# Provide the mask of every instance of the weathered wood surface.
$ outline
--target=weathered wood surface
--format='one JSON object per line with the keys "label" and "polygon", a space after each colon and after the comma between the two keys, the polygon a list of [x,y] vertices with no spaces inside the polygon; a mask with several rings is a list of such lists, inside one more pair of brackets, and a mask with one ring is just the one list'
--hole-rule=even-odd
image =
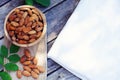
{"label": "weathered wood surface", "polygon": [[[68,19],[74,10],[80,0],[51,0],[51,4],[50,6],[46,8],[39,5],[35,3],[34,6],[35,6],[40,9],[45,13],[47,20],[48,25],[47,28],[47,46],[48,44],[47,48],[48,50],[46,51],[50,51],[49,50],[57,37],[60,32],[63,28]],[[56,63],[50,59],[48,59],[48,75],[47,73],[48,77],[47,80],[80,80],[80,79],[76,77],[72,74]],[[24,4],[24,0],[1,0],[5,2],[1,4],[0,5],[1,5],[0,10],[0,25],[1,23],[0,30],[0,39],[1,39],[4,34],[3,31],[3,25],[5,17],[11,9],[16,8],[14,7],[22,5]],[[0,44],[1,44],[3,39],[1,40],[0,40]]]}

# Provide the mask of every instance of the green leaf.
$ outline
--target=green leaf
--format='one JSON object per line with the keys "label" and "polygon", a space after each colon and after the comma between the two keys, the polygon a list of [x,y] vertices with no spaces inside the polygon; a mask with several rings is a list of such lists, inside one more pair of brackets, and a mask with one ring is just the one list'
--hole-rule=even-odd
{"label": "green leaf", "polygon": [[37,3],[42,5],[43,6],[48,7],[50,4],[50,0],[35,0]]}
{"label": "green leaf", "polygon": [[13,63],[15,63],[19,61],[20,59],[19,55],[15,54],[11,55],[8,57],[8,59],[9,61]]}
{"label": "green leaf", "polygon": [[0,56],[0,64],[3,65],[4,63],[4,58]]}
{"label": "green leaf", "polygon": [[0,72],[0,76],[2,80],[12,80],[11,76],[6,72]]}
{"label": "green leaf", "polygon": [[17,71],[18,70],[18,66],[16,64],[12,63],[8,63],[4,65],[4,66],[7,71]]}
{"label": "green leaf", "polygon": [[0,55],[3,57],[7,57],[8,55],[8,48],[7,50],[6,46],[2,45],[0,48]]}
{"label": "green leaf", "polygon": [[17,46],[13,44],[11,44],[10,49],[10,53],[17,53],[18,52],[20,47]]}
{"label": "green leaf", "polygon": [[25,4],[28,5],[33,5],[33,0],[25,0]]}

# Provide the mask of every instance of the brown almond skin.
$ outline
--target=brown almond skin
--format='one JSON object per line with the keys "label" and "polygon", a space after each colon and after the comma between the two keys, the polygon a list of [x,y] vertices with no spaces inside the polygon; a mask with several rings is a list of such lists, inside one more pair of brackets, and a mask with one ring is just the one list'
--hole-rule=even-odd
{"label": "brown almond skin", "polygon": [[34,42],[36,39],[33,38],[29,40],[30,43]]}
{"label": "brown almond skin", "polygon": [[36,66],[37,64],[37,60],[34,56],[33,62]]}
{"label": "brown almond skin", "polygon": [[27,56],[23,55],[20,60],[21,64],[22,63],[26,61],[26,57]]}
{"label": "brown almond skin", "polygon": [[20,26],[19,25],[17,22],[13,21],[12,20],[11,24],[16,27],[16,26]]}
{"label": "brown almond skin", "polygon": [[27,44],[27,41],[23,40],[19,40],[18,43],[21,44]]}
{"label": "brown almond skin", "polygon": [[40,73],[38,69],[33,69],[34,72],[38,74]]}
{"label": "brown almond skin", "polygon": [[22,74],[27,77],[31,76],[30,72],[26,71],[23,71]]}
{"label": "brown almond skin", "polygon": [[31,64],[31,61],[26,61],[22,63],[24,64],[22,65],[26,65],[26,66]]}
{"label": "brown almond skin", "polygon": [[20,70],[19,69],[16,73],[17,76],[20,80],[22,77],[22,71]]}
{"label": "brown almond skin", "polygon": [[37,66],[37,69],[41,72],[39,73],[44,73],[45,72],[45,68],[41,66]]}
{"label": "brown almond skin", "polygon": [[38,67],[35,65],[32,64],[28,65],[31,69],[36,69]]}
{"label": "brown almond skin", "polygon": [[23,69],[29,72],[31,72],[31,68],[27,67],[29,66],[24,66]]}
{"label": "brown almond skin", "polygon": [[33,71],[32,70],[31,74],[34,79],[37,79],[39,77],[38,74]]}
{"label": "brown almond skin", "polygon": [[29,61],[33,60],[34,57],[32,56],[30,57],[28,57],[27,60]]}
{"label": "brown almond skin", "polygon": [[30,57],[31,57],[30,51],[27,49],[24,50],[24,55],[29,58]]}
{"label": "brown almond skin", "polygon": [[21,19],[20,20],[19,25],[22,26],[23,26],[24,22],[24,18],[23,18]]}

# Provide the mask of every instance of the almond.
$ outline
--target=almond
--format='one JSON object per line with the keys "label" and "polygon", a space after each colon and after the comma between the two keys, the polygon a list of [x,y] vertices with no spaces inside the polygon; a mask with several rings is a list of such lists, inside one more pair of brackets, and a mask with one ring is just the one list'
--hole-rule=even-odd
{"label": "almond", "polygon": [[42,22],[37,22],[40,27],[43,27],[44,26]]}
{"label": "almond", "polygon": [[20,10],[28,11],[28,14],[31,15],[32,15],[32,11],[28,8],[21,8]]}
{"label": "almond", "polygon": [[23,37],[24,40],[29,40],[29,36],[25,35]]}
{"label": "almond", "polygon": [[18,70],[16,74],[19,79],[22,78],[22,71],[20,70]]}
{"label": "almond", "polygon": [[26,27],[30,27],[31,29],[32,25],[32,22],[28,22],[30,23],[27,23]]}
{"label": "almond", "polygon": [[34,57],[30,56],[32,57],[28,57],[27,60],[29,61],[33,60]]}
{"label": "almond", "polygon": [[23,27],[23,32],[26,33],[28,33],[31,29],[31,27],[25,27],[24,29]]}
{"label": "almond", "polygon": [[37,64],[37,59],[35,58],[34,57],[33,62],[36,66]]}
{"label": "almond", "polygon": [[45,72],[45,68],[41,66],[37,66],[37,69],[41,72],[39,73],[44,73]]}
{"label": "almond", "polygon": [[42,33],[41,31],[37,33],[36,37],[40,37]]}
{"label": "almond", "polygon": [[19,13],[20,11],[17,7],[15,10],[16,13]]}
{"label": "almond", "polygon": [[28,15],[25,19],[25,20],[24,24],[27,25],[29,21],[29,17]]}
{"label": "almond", "polygon": [[32,30],[27,33],[31,35],[33,34],[36,34],[36,31],[34,30]]}
{"label": "almond", "polygon": [[31,72],[31,68],[27,67],[29,66],[24,66],[23,69],[29,72]]}
{"label": "almond", "polygon": [[23,55],[20,60],[21,64],[22,63],[26,61],[26,57],[27,56]]}
{"label": "almond", "polygon": [[10,29],[11,24],[7,22],[6,27],[8,32]]}
{"label": "almond", "polygon": [[17,16],[12,14],[9,16],[9,21],[13,21]]}
{"label": "almond", "polygon": [[34,18],[33,16],[29,18],[29,20],[30,22],[35,20],[35,16]]}
{"label": "almond", "polygon": [[42,27],[36,27],[35,30],[39,32],[40,31],[44,28]]}
{"label": "almond", "polygon": [[38,74],[40,73],[38,69],[33,69],[34,72]]}
{"label": "almond", "polygon": [[37,16],[39,17],[40,21],[42,21],[42,19],[41,15]]}
{"label": "almond", "polygon": [[30,43],[34,42],[36,39],[33,38],[29,40]]}
{"label": "almond", "polygon": [[24,22],[24,18],[23,18],[21,19],[20,20],[19,25],[22,26],[23,26]]}
{"label": "almond", "polygon": [[22,65],[26,65],[26,66],[31,64],[31,61],[26,61],[22,63],[24,64]]}
{"label": "almond", "polygon": [[12,40],[15,41],[16,41],[16,37],[14,36],[12,36]]}
{"label": "almond", "polygon": [[9,35],[12,36],[14,35],[14,31],[9,31]]}
{"label": "almond", "polygon": [[21,20],[19,18],[15,18],[15,21],[18,22]]}
{"label": "almond", "polygon": [[27,44],[27,41],[23,40],[19,40],[18,43],[21,44]]}
{"label": "almond", "polygon": [[37,66],[32,64],[28,65],[28,66],[33,69],[37,68]]}
{"label": "almond", "polygon": [[11,24],[16,27],[17,26],[18,26],[20,25],[16,22],[12,21]]}
{"label": "almond", "polygon": [[25,19],[27,17],[28,13],[26,12],[23,13],[23,18]]}
{"label": "almond", "polygon": [[14,32],[15,28],[14,26],[13,26],[9,26],[9,30],[13,30]]}
{"label": "almond", "polygon": [[31,76],[30,72],[26,71],[23,71],[22,74],[27,77]]}
{"label": "almond", "polygon": [[31,57],[30,51],[27,49],[24,50],[24,55],[27,57]]}
{"label": "almond", "polygon": [[37,22],[38,20],[38,16],[36,14],[32,14],[32,18],[33,16]]}
{"label": "almond", "polygon": [[38,74],[32,71],[31,74],[33,78],[37,79],[39,77]]}
{"label": "almond", "polygon": [[37,15],[39,15],[38,11],[36,9],[32,9],[32,12],[36,14]]}
{"label": "almond", "polygon": [[37,25],[35,21],[32,25],[32,28],[35,28]]}

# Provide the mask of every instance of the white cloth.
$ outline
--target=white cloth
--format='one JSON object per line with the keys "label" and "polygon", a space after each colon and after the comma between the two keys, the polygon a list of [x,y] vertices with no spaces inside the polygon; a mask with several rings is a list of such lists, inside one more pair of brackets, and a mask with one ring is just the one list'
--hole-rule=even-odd
{"label": "white cloth", "polygon": [[48,54],[48,57],[52,59],[68,70],[72,73],[81,78],[84,80],[120,80],[120,0],[81,0],[79,4],[61,32],[60,34],[56,40]]}

